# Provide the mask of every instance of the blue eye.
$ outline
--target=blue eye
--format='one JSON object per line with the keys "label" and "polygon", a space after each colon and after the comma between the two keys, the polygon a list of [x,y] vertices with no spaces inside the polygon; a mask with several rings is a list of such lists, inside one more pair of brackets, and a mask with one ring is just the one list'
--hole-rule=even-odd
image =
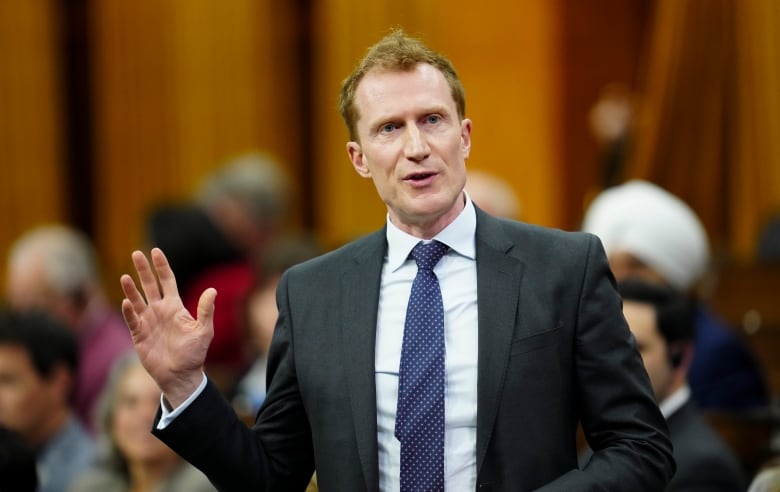
{"label": "blue eye", "polygon": [[398,127],[393,123],[386,123],[380,127],[380,132],[383,133],[388,133],[393,131]]}
{"label": "blue eye", "polygon": [[438,115],[429,115],[428,117],[427,115],[426,121],[427,123],[432,124],[438,123],[441,119],[442,118]]}

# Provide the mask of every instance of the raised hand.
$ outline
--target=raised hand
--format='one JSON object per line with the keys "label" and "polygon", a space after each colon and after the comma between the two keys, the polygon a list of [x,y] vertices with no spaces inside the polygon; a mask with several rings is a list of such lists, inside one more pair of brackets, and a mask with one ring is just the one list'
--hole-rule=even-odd
{"label": "raised hand", "polygon": [[120,283],[126,297],[122,302],[122,313],[131,333],[134,345],[145,368],[158,384],[169,403],[175,408],[194,392],[202,380],[202,373],[208,347],[213,337],[213,318],[216,290],[212,288],[206,289],[200,297],[197,310],[197,319],[193,317],[184,306],[178,291],[174,274],[163,252],[157,248],[151,250],[151,263],[141,251],[132,252],[132,260],[138,274],[142,295],[131,276],[126,274],[121,276]]}

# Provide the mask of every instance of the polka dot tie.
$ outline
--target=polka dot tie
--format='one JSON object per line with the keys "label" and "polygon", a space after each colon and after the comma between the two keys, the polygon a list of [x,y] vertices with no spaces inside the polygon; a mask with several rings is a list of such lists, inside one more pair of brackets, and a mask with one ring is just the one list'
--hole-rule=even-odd
{"label": "polka dot tie", "polygon": [[449,249],[443,244],[436,241],[426,244],[418,243],[410,254],[417,261],[418,271],[413,283],[407,309],[399,374],[399,393],[395,429],[395,435],[401,444],[400,492],[427,492],[444,490],[444,405],[445,371],[444,320],[442,298],[438,280],[432,269]]}

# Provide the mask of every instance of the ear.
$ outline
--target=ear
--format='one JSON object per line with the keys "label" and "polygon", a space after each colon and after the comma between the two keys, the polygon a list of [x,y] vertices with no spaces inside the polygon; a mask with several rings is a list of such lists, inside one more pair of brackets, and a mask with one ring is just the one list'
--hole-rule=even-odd
{"label": "ear", "polygon": [[693,356],[693,344],[686,342],[674,342],[668,346],[669,363],[674,370],[680,370],[684,376],[686,375]]}
{"label": "ear", "polygon": [[370,178],[371,174],[370,169],[366,165],[362,149],[359,143],[352,141],[348,142],[346,147],[350,160],[352,163],[354,168],[359,175],[364,178]]}
{"label": "ear", "polygon": [[468,158],[470,153],[471,142],[471,138],[470,136],[472,128],[472,123],[470,119],[466,118],[461,121],[461,140],[462,150],[464,158]]}

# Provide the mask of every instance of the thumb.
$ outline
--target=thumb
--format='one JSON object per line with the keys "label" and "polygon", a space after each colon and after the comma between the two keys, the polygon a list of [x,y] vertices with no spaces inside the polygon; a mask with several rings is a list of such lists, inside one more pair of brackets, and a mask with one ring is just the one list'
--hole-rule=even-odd
{"label": "thumb", "polygon": [[197,319],[200,325],[204,325],[213,326],[213,317],[215,309],[215,301],[217,294],[216,288],[208,288],[200,296],[197,308]]}

